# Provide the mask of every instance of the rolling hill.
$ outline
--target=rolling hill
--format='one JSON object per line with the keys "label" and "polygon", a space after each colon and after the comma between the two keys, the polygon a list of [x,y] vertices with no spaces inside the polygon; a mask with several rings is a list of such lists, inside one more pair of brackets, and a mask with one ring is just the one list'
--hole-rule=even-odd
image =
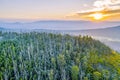
{"label": "rolling hill", "polygon": [[95,29],[81,30],[70,30],[60,31],[61,33],[65,33],[73,35],[87,35],[91,36],[95,39],[99,40],[109,46],[115,50],[119,51],[120,53],[120,34],[119,36],[120,32],[120,26],[116,26],[114,27],[105,28]]}
{"label": "rolling hill", "polygon": [[115,26],[117,27],[111,27],[107,28],[97,29],[86,30],[80,31],[80,32],[90,35],[95,36],[99,36],[112,38],[115,39],[113,38],[118,39],[120,39],[120,34],[119,36],[120,32],[120,26]]}
{"label": "rolling hill", "polygon": [[92,39],[91,37],[85,36],[74,36],[57,34],[49,33],[45,33],[33,32],[27,33],[5,32],[7,33],[0,33],[1,34],[2,34],[3,40],[1,41],[0,39],[0,79],[3,80],[119,80],[120,78],[120,67],[119,69],[120,61],[120,54],[119,54],[111,49],[107,46],[100,42],[100,41]]}
{"label": "rolling hill", "polygon": [[99,40],[109,46],[115,50],[119,51],[120,53],[120,47],[119,49],[120,43],[120,26],[117,25],[120,25],[120,22],[102,22],[98,23],[87,21],[66,21],[60,20],[62,21],[58,20],[59,21],[53,20],[54,21],[49,20],[47,21],[39,21],[24,23],[19,22],[9,23],[4,23],[6,22],[2,23],[1,21],[0,26],[2,27],[4,27],[0,29],[5,31],[20,32],[30,32],[34,31],[39,32],[46,32],[51,33],[49,32],[56,33],[68,34],[75,35],[87,35],[91,36],[96,39]]}

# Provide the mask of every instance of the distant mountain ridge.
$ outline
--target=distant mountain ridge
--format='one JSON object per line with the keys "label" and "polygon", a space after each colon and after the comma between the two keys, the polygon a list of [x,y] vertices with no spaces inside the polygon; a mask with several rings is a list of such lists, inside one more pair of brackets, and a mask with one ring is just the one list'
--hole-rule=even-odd
{"label": "distant mountain ridge", "polygon": [[[63,33],[67,33],[70,34],[68,33],[75,35],[82,35],[80,34],[85,35],[83,34],[87,35],[96,36],[101,36],[115,38],[120,38],[120,34],[119,36],[120,32],[120,26],[114,26],[116,27],[112,27],[104,28],[94,29],[80,30],[58,30],[44,29],[30,29],[30,31],[44,32],[54,32]],[[13,30],[11,31],[16,30],[20,31],[19,30],[19,29],[13,29],[6,28],[0,27],[0,30]],[[16,24],[21,24],[19,23],[13,23]],[[21,30],[25,31],[24,29],[20,29]],[[26,29],[27,32],[28,30],[29,32],[29,29]]]}
{"label": "distant mountain ridge", "polygon": [[120,34],[119,36],[120,32],[120,26],[116,26],[114,27],[105,28],[97,29],[93,29],[85,30],[81,30],[81,32],[82,32],[89,35],[97,36],[101,36],[115,38],[120,38]]}
{"label": "distant mountain ridge", "polygon": [[114,26],[105,28],[93,29],[87,29],[90,30],[102,30],[100,31],[105,30],[109,30],[107,31],[114,30],[120,30],[120,25],[118,26],[116,26],[112,27]]}
{"label": "distant mountain ridge", "polygon": [[[5,31],[10,32],[8,31],[13,32],[34,32],[32,31],[38,32],[42,32],[53,33],[57,34],[58,33],[66,34],[75,35],[86,35],[94,37],[96,39],[101,41],[102,42],[103,42],[115,50],[119,51],[120,53],[120,47],[119,49],[120,45],[120,34],[119,36],[120,32],[120,26],[115,26],[113,27],[104,28],[94,29],[81,30],[77,29],[79,30],[53,30],[49,28],[44,29],[40,28],[42,29],[26,29],[12,28],[9,27],[5,28],[7,27],[3,28],[5,27],[0,27],[0,31]],[[15,27],[26,27],[22,25],[24,24],[23,23],[12,23],[12,25],[14,25]],[[9,25],[9,24],[11,25],[9,22],[8,27]],[[30,25],[25,25],[27,26],[31,25],[29,24]],[[32,22],[31,24],[33,25]],[[19,24],[19,26],[17,25]]]}
{"label": "distant mountain ridge", "polygon": [[42,21],[27,22],[0,22],[0,26],[5,28],[18,29],[43,29],[58,30],[81,30],[85,29],[83,30],[91,29],[104,28],[112,26],[116,26],[120,25],[120,22],[119,21],[115,21],[109,22],[111,21],[98,22],[86,21],[74,20],[76,21],[72,20],[40,20]]}

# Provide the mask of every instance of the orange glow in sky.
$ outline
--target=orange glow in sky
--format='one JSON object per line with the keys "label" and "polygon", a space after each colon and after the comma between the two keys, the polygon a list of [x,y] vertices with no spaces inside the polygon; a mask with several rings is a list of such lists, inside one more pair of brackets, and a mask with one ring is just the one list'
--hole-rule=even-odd
{"label": "orange glow in sky", "polygon": [[91,17],[92,17],[96,20],[100,20],[104,17],[102,13],[94,13],[96,14],[92,14]]}
{"label": "orange glow in sky", "polygon": [[[0,19],[33,19],[52,19],[59,19],[78,20],[92,20],[90,19],[99,20],[119,20],[120,22],[120,5],[120,0],[87,0],[43,0],[24,0],[0,0]],[[104,12],[105,10],[105,14]],[[72,12],[72,16],[71,14]]]}

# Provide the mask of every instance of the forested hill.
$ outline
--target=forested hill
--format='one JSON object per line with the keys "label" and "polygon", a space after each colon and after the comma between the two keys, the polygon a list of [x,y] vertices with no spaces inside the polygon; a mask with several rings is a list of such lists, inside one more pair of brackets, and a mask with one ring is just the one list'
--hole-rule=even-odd
{"label": "forested hill", "polygon": [[94,40],[90,37],[86,36],[74,36],[57,34],[47,33],[40,33],[34,32],[26,33],[6,32],[2,33],[1,31],[0,36],[0,80],[119,80],[120,78],[120,55],[112,50],[107,46],[101,43],[100,41]]}

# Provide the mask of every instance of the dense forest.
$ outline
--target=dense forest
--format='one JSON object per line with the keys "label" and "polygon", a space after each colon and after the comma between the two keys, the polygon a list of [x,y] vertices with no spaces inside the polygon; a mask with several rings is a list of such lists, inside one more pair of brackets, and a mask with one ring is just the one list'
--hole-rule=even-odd
{"label": "dense forest", "polygon": [[97,40],[95,40],[88,36],[71,36],[67,34],[60,34],[33,32],[22,33],[12,32],[0,32],[0,80],[120,80],[120,54],[114,51],[104,44]]}

